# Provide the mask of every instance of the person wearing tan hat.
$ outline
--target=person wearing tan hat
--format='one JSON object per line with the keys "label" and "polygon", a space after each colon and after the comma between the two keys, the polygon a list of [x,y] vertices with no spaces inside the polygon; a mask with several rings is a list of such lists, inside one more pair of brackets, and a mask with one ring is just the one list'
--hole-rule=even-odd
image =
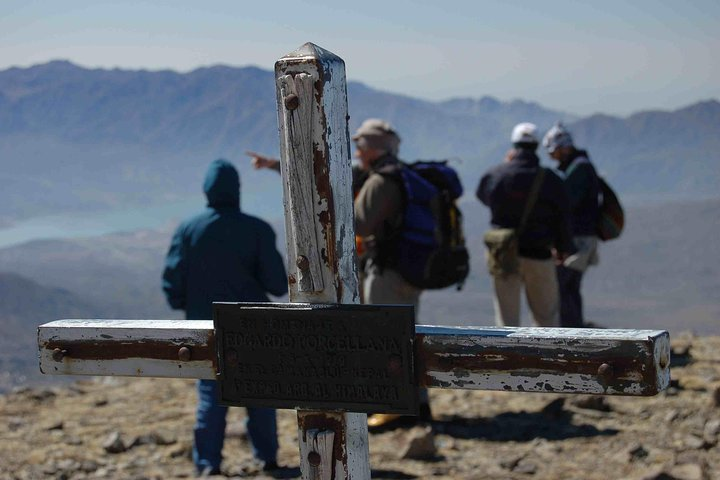
{"label": "person wearing tan hat", "polygon": [[[388,122],[378,119],[366,119],[352,137],[356,147],[355,156],[360,161],[360,168],[368,174],[354,202],[356,234],[362,238],[362,245],[367,251],[363,268],[364,274],[363,290],[365,304],[414,304],[417,313],[421,290],[406,282],[394,268],[390,252],[389,243],[402,227],[404,204],[402,187],[394,175],[402,165],[397,157],[401,140],[398,134]],[[383,428],[432,420],[427,391],[422,388],[420,402],[420,417],[403,417],[392,414],[375,414],[368,417],[368,427],[373,428]]]}
{"label": "person wearing tan hat", "polygon": [[377,119],[368,119],[362,123],[352,138],[356,146],[355,157],[359,160],[361,169],[369,174],[355,200],[355,228],[368,252],[368,260],[364,267],[366,276],[364,284],[365,303],[374,304],[414,304],[417,310],[421,290],[407,283],[392,267],[392,261],[385,249],[387,242],[402,226],[403,194],[400,183],[392,177],[391,173],[401,165],[397,157],[400,142],[400,138],[388,122]]}
{"label": "person wearing tan hat", "polygon": [[[402,226],[403,194],[400,184],[388,174],[401,165],[397,157],[400,141],[400,137],[388,122],[378,119],[366,119],[351,137],[356,146],[355,156],[359,162],[359,168],[355,169],[354,176],[361,177],[355,186],[358,190],[355,194],[355,220],[356,234],[362,238],[362,247],[368,250],[368,260],[363,270],[366,274],[364,284],[364,302],[372,304],[388,304],[397,303],[418,305],[421,290],[409,284],[392,270],[391,261],[383,250],[385,241]],[[247,155],[251,157],[253,166],[257,169],[270,169],[280,172],[280,161],[248,150]]]}
{"label": "person wearing tan hat", "polygon": [[[355,233],[359,237],[358,252],[364,251],[359,263],[359,272],[363,304],[414,304],[417,313],[421,290],[405,281],[393,267],[389,243],[403,225],[404,193],[396,175],[402,164],[397,157],[401,139],[389,122],[378,119],[366,119],[351,137],[356,147],[354,156],[360,164],[353,171],[353,178],[355,221]],[[391,414],[375,414],[368,417],[368,426],[374,429],[431,420],[427,390],[422,388],[420,402],[420,417],[408,417]],[[252,152],[247,152],[255,168],[280,171],[280,161]]]}

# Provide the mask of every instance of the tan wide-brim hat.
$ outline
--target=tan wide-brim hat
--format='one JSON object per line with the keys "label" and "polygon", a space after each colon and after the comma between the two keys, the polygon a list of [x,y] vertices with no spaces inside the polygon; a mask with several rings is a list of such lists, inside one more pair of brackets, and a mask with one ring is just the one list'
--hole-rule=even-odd
{"label": "tan wide-brim hat", "polygon": [[371,148],[388,152],[394,154],[398,152],[400,141],[400,137],[389,123],[383,120],[370,118],[364,121],[353,135],[352,140],[356,142],[358,148],[365,149]]}

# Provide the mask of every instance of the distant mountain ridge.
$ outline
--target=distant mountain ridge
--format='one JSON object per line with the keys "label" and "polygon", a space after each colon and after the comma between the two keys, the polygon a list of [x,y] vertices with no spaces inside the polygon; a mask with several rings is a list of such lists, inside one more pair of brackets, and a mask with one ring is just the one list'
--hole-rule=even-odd
{"label": "distant mountain ridge", "polygon": [[[23,69],[10,69],[0,73],[0,93],[4,98],[0,116],[0,133],[47,134],[70,141],[128,143],[184,149],[194,145],[206,146],[227,142],[226,129],[232,125],[252,136],[275,137],[275,120],[267,124],[262,121],[274,120],[272,108],[267,115],[250,115],[249,112],[268,110],[274,103],[272,74],[253,67],[237,69],[229,67],[214,67],[198,69],[186,74],[167,71],[88,70],[68,62],[58,61]],[[238,95],[238,84],[243,86],[242,94]]]}
{"label": "distant mountain ridge", "polygon": [[[84,211],[179,199],[191,188],[194,192],[209,160],[223,155],[237,162],[243,175],[253,175],[252,180],[244,183],[247,196],[261,202],[280,194],[276,177],[254,173],[241,153],[247,149],[276,154],[278,150],[274,73],[255,67],[212,66],[185,73],[166,71],[87,69],[62,60],[26,68],[12,68],[0,71],[0,178],[0,223],[61,211]],[[373,89],[351,80],[348,86],[351,131],[366,117],[383,117],[394,123],[402,137],[401,154],[403,159],[455,158],[467,191],[471,193],[483,171],[501,159],[508,146],[511,127],[522,120],[536,123],[543,132],[559,119],[565,121],[575,136],[577,145],[588,148],[597,166],[621,192],[641,194],[673,193],[690,195],[714,193],[719,183],[720,101],[710,100],[671,112],[657,111],[643,112],[623,118],[600,115],[583,118],[520,100],[505,102],[487,96],[476,99],[462,98],[433,102]]]}
{"label": "distant mountain ridge", "polygon": [[579,144],[588,146],[594,158],[603,158],[602,168],[620,190],[650,193],[677,192],[692,193],[716,193],[720,184],[720,101],[708,100],[670,112],[662,111],[639,112],[623,119],[604,115],[594,115],[569,125]]}
{"label": "distant mountain ridge", "polygon": [[[0,134],[47,134],[74,141],[113,141],[174,148],[188,148],[196,145],[241,148],[248,143],[243,137],[251,137],[266,150],[277,150],[274,76],[272,72],[253,67],[214,66],[197,69],[185,74],[167,71],[85,69],[66,61],[55,61],[23,69],[13,68],[0,72],[0,94],[4,100],[0,114]],[[491,97],[476,99],[454,99],[438,103],[375,90],[356,82],[348,82],[352,129],[368,116],[381,116],[395,123],[411,149],[425,151],[415,146],[424,136],[416,133],[416,127],[429,120],[445,120],[435,122],[434,128],[440,132],[461,121],[482,121],[477,126],[482,128],[475,135],[487,136],[498,128],[491,116],[526,116],[528,121],[547,123],[559,118],[574,119],[569,115],[519,100],[505,103]],[[456,144],[454,151],[462,155],[471,154],[475,151]],[[438,148],[428,144],[431,155],[439,154]],[[420,122],[410,121],[417,116]]]}

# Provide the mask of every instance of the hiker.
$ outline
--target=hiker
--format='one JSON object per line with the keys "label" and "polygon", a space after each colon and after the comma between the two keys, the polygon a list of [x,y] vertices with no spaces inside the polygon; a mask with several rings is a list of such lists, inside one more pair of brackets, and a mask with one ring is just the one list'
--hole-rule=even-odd
{"label": "hiker", "polygon": [[[359,273],[362,281],[363,303],[370,304],[411,304],[418,308],[421,290],[409,284],[390,268],[380,267],[381,246],[390,234],[400,227],[402,220],[402,193],[399,183],[382,175],[372,175],[373,171],[382,167],[400,165],[396,156],[399,148],[400,138],[388,123],[378,119],[369,119],[362,124],[352,138],[356,145],[355,157],[359,160],[359,164],[353,167],[353,195],[355,199],[355,230],[358,250],[363,253],[359,259]],[[247,155],[252,157],[252,165],[257,169],[269,169],[280,172],[280,161],[248,150]]]}
{"label": "hiker", "polygon": [[520,326],[520,296],[523,285],[535,325],[545,327],[558,326],[559,294],[553,254],[561,260],[575,251],[570,233],[568,200],[562,180],[554,172],[541,167],[536,151],[538,144],[537,127],[531,123],[520,123],[514,127],[511,136],[513,147],[508,153],[503,163],[490,169],[481,179],[476,192],[477,198],[491,210],[491,230],[485,234],[489,270],[493,278],[495,319],[497,326]]}
{"label": "hiker", "polygon": [[[355,156],[360,164],[353,168],[353,185],[356,241],[359,254],[359,274],[361,297],[366,304],[409,304],[414,306],[417,315],[420,295],[424,288],[443,288],[453,284],[460,285],[467,275],[469,263],[461,228],[461,215],[454,202],[462,193],[462,187],[455,171],[444,162],[419,162],[404,165],[397,157],[401,138],[385,120],[369,119],[362,123],[352,138],[356,146]],[[432,420],[427,390],[421,391],[419,417],[402,417],[398,415],[378,414],[369,417],[368,426],[372,428],[385,428]],[[267,168],[279,171],[279,161],[248,151],[256,168]]]}
{"label": "hiker", "polygon": [[365,268],[365,304],[413,304],[418,309],[421,290],[409,284],[393,269],[392,259],[388,258],[387,241],[402,225],[403,194],[400,184],[388,175],[379,174],[379,170],[388,171],[401,165],[397,157],[400,142],[400,138],[388,123],[377,119],[369,119],[363,122],[352,138],[356,145],[355,156],[360,161],[360,169],[368,173],[367,178],[360,189],[355,200],[355,231],[362,239],[362,243],[369,255]]}
{"label": "hiker", "polygon": [[543,145],[552,159],[558,162],[558,169],[564,182],[569,199],[570,221],[574,244],[577,249],[576,253],[567,257],[557,268],[560,296],[560,323],[562,327],[580,328],[585,324],[582,310],[581,283],[583,275],[590,265],[596,265],[599,260],[597,250],[598,245],[597,226],[600,211],[598,202],[599,190],[599,182],[597,174],[586,151],[578,149],[574,146],[572,136],[562,123],[559,122],[546,133],[543,139]]}
{"label": "hiker", "polygon": [[[186,319],[212,319],[212,301],[268,302],[267,292],[278,297],[288,292],[287,279],[283,261],[275,246],[275,235],[271,227],[264,221],[240,212],[240,185],[238,172],[230,162],[220,159],[211,163],[206,175],[203,188],[208,201],[206,210],[182,223],[175,232],[167,255],[162,284],[168,302],[173,309],[185,310]],[[200,475],[219,474],[225,433],[227,407],[218,405],[217,381],[212,380],[199,380],[197,385],[199,400],[194,430],[193,461]],[[277,437],[276,414],[274,409],[248,407],[246,425],[254,456],[264,471],[278,470],[277,459],[278,442]]]}
{"label": "hiker", "polygon": [[[389,175],[380,173],[400,168],[400,162],[397,156],[401,139],[389,123],[378,119],[368,119],[363,122],[352,137],[356,147],[355,156],[359,161],[361,170],[368,173],[367,177],[359,191],[354,203],[356,235],[360,236],[367,255],[364,267],[364,304],[413,304],[417,315],[422,290],[408,283],[393,267],[393,260],[390,256],[389,241],[402,225],[403,203],[403,194],[400,183]],[[368,417],[369,428],[384,428],[396,423],[411,423],[416,420],[425,421],[432,420],[427,389],[421,389],[420,408],[420,417],[404,417],[392,414],[375,414]]]}

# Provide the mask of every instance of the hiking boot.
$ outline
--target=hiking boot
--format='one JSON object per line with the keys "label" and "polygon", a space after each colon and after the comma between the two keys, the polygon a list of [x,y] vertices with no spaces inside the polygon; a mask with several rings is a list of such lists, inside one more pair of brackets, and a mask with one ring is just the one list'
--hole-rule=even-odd
{"label": "hiking boot", "polygon": [[373,414],[368,417],[368,428],[373,429],[390,427],[392,425],[399,422],[404,416],[397,414]]}
{"label": "hiking boot", "polygon": [[373,430],[382,430],[403,427],[410,427],[420,423],[429,423],[433,421],[431,409],[429,403],[420,403],[418,416],[414,416],[395,414],[373,414],[368,416],[368,429]]}

